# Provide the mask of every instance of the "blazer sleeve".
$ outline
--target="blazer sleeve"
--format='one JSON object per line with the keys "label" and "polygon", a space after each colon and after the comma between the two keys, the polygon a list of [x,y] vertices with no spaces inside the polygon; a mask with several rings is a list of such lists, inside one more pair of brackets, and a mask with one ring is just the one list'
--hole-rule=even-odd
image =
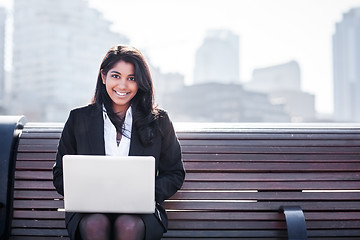
{"label": "blazer sleeve", "polygon": [[155,184],[155,196],[156,202],[161,204],[164,200],[168,199],[180,189],[184,181],[185,175],[185,171],[182,159],[181,149],[180,144],[175,133],[172,123],[165,112],[160,119],[160,129],[162,133],[161,150],[159,162],[158,173]]}
{"label": "blazer sleeve", "polygon": [[69,117],[64,126],[58,146],[58,150],[56,156],[56,161],[53,167],[53,183],[56,189],[59,194],[64,195],[63,180],[63,167],[62,160],[63,156],[67,154],[71,154],[73,155],[77,153],[76,146],[76,140],[74,134],[74,116],[73,111],[71,111]]}

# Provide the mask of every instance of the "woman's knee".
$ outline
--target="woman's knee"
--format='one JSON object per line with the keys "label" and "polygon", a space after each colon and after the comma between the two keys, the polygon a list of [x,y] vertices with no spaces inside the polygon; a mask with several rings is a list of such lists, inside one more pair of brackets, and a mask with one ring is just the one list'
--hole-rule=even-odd
{"label": "woman's knee", "polygon": [[107,237],[110,231],[110,222],[108,218],[105,215],[101,214],[90,214],[92,215],[85,216],[80,222],[80,232],[82,236],[87,240],[89,236],[93,237],[98,236],[100,240],[103,237]]}
{"label": "woman's knee", "polygon": [[145,232],[145,225],[141,218],[137,216],[129,215],[121,215],[116,219],[114,224],[116,235],[118,239],[143,239]]}

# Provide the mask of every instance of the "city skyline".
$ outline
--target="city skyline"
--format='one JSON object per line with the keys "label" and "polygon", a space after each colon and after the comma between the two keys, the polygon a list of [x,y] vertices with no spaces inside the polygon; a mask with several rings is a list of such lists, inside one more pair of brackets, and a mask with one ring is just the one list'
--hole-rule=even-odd
{"label": "city skyline", "polygon": [[[129,37],[131,44],[141,49],[155,66],[166,72],[178,72],[184,74],[186,83],[192,83],[192,76],[194,65],[194,52],[201,45],[207,30],[222,28],[229,29],[240,36],[240,58],[241,80],[245,82],[250,81],[253,69],[276,65],[293,60],[298,61],[301,69],[302,83],[302,89],[317,96],[317,110],[322,113],[332,113],[333,102],[331,37],[334,32],[335,25],[350,8],[360,6],[360,0],[347,0],[341,1],[331,0],[303,1],[293,0],[289,1],[281,0],[274,0],[269,3],[263,0],[247,1],[208,1],[198,0],[194,2],[174,0],[170,2],[159,0],[148,2],[137,0],[126,3],[126,8],[118,1],[107,0],[103,1],[89,0],[90,6],[94,7],[103,12],[105,18],[113,22],[112,29]],[[12,1],[0,0],[0,5],[7,4]],[[286,37],[278,34],[283,32],[288,32]],[[304,48],[310,44],[311,48]],[[165,23],[171,24],[170,28]],[[298,42],[304,41],[304,45]],[[135,13],[132,9],[136,9]]]}
{"label": "city skyline", "polygon": [[[89,0],[90,5],[95,7],[104,13],[105,17],[113,22],[113,29],[120,31],[129,37],[132,44],[145,50],[154,64],[167,72],[180,72],[184,74],[186,83],[191,84],[194,65],[194,55],[197,48],[201,45],[207,30],[223,28],[231,30],[240,37],[240,77],[243,82],[250,81],[253,69],[276,65],[293,60],[298,61],[301,69],[302,83],[302,90],[317,95],[316,108],[319,112],[328,114],[333,112],[332,33],[334,33],[335,25],[350,8],[360,6],[360,0],[346,0],[342,1],[334,0],[274,0],[270,1],[264,0],[239,1],[233,0],[198,0],[194,1],[186,0],[178,1],[155,0],[153,1],[135,0],[126,3],[125,11],[122,6],[121,2],[114,0]],[[142,16],[143,21],[136,21],[138,16]],[[135,17],[131,9],[136,9]]]}

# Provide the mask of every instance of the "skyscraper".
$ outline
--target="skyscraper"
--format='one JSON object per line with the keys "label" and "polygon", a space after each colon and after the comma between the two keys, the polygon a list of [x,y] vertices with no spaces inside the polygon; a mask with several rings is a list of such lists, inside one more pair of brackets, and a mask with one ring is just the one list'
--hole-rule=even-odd
{"label": "skyscraper", "polygon": [[343,15],[342,21],[337,23],[333,37],[333,65],[334,97],[334,118],[336,121],[347,122],[360,122],[360,44],[360,8],[354,8]]}
{"label": "skyscraper", "polygon": [[240,83],[239,76],[239,36],[227,30],[213,30],[208,32],[206,37],[203,43],[197,51],[195,58],[194,81],[195,84],[215,82],[224,84],[229,83]]}
{"label": "skyscraper", "polygon": [[110,31],[110,22],[106,21],[98,11],[89,7],[86,0],[63,0],[59,1],[37,0],[14,0],[13,74],[12,79],[12,89],[17,108],[17,113],[24,114],[32,121],[62,121],[66,119],[70,109],[90,102],[93,95],[100,63],[106,52],[111,46],[121,43],[128,43],[128,39],[121,35]]}
{"label": "skyscraper", "polygon": [[6,16],[6,12],[4,8],[0,8],[0,114],[4,112],[4,108],[5,108],[4,104],[5,98],[5,68],[4,70],[5,64],[4,65],[5,60],[5,28]]}

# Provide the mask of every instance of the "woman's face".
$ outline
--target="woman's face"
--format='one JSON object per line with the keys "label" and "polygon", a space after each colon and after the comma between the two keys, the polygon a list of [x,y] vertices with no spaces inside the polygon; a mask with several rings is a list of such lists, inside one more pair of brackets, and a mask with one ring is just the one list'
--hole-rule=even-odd
{"label": "woman's face", "polygon": [[134,64],[130,63],[120,60],[108,71],[106,75],[102,74],[102,80],[106,87],[106,91],[112,100],[113,104],[113,109],[115,113],[119,113],[124,115],[129,107],[131,99],[137,94],[138,86],[135,77],[135,73]]}

